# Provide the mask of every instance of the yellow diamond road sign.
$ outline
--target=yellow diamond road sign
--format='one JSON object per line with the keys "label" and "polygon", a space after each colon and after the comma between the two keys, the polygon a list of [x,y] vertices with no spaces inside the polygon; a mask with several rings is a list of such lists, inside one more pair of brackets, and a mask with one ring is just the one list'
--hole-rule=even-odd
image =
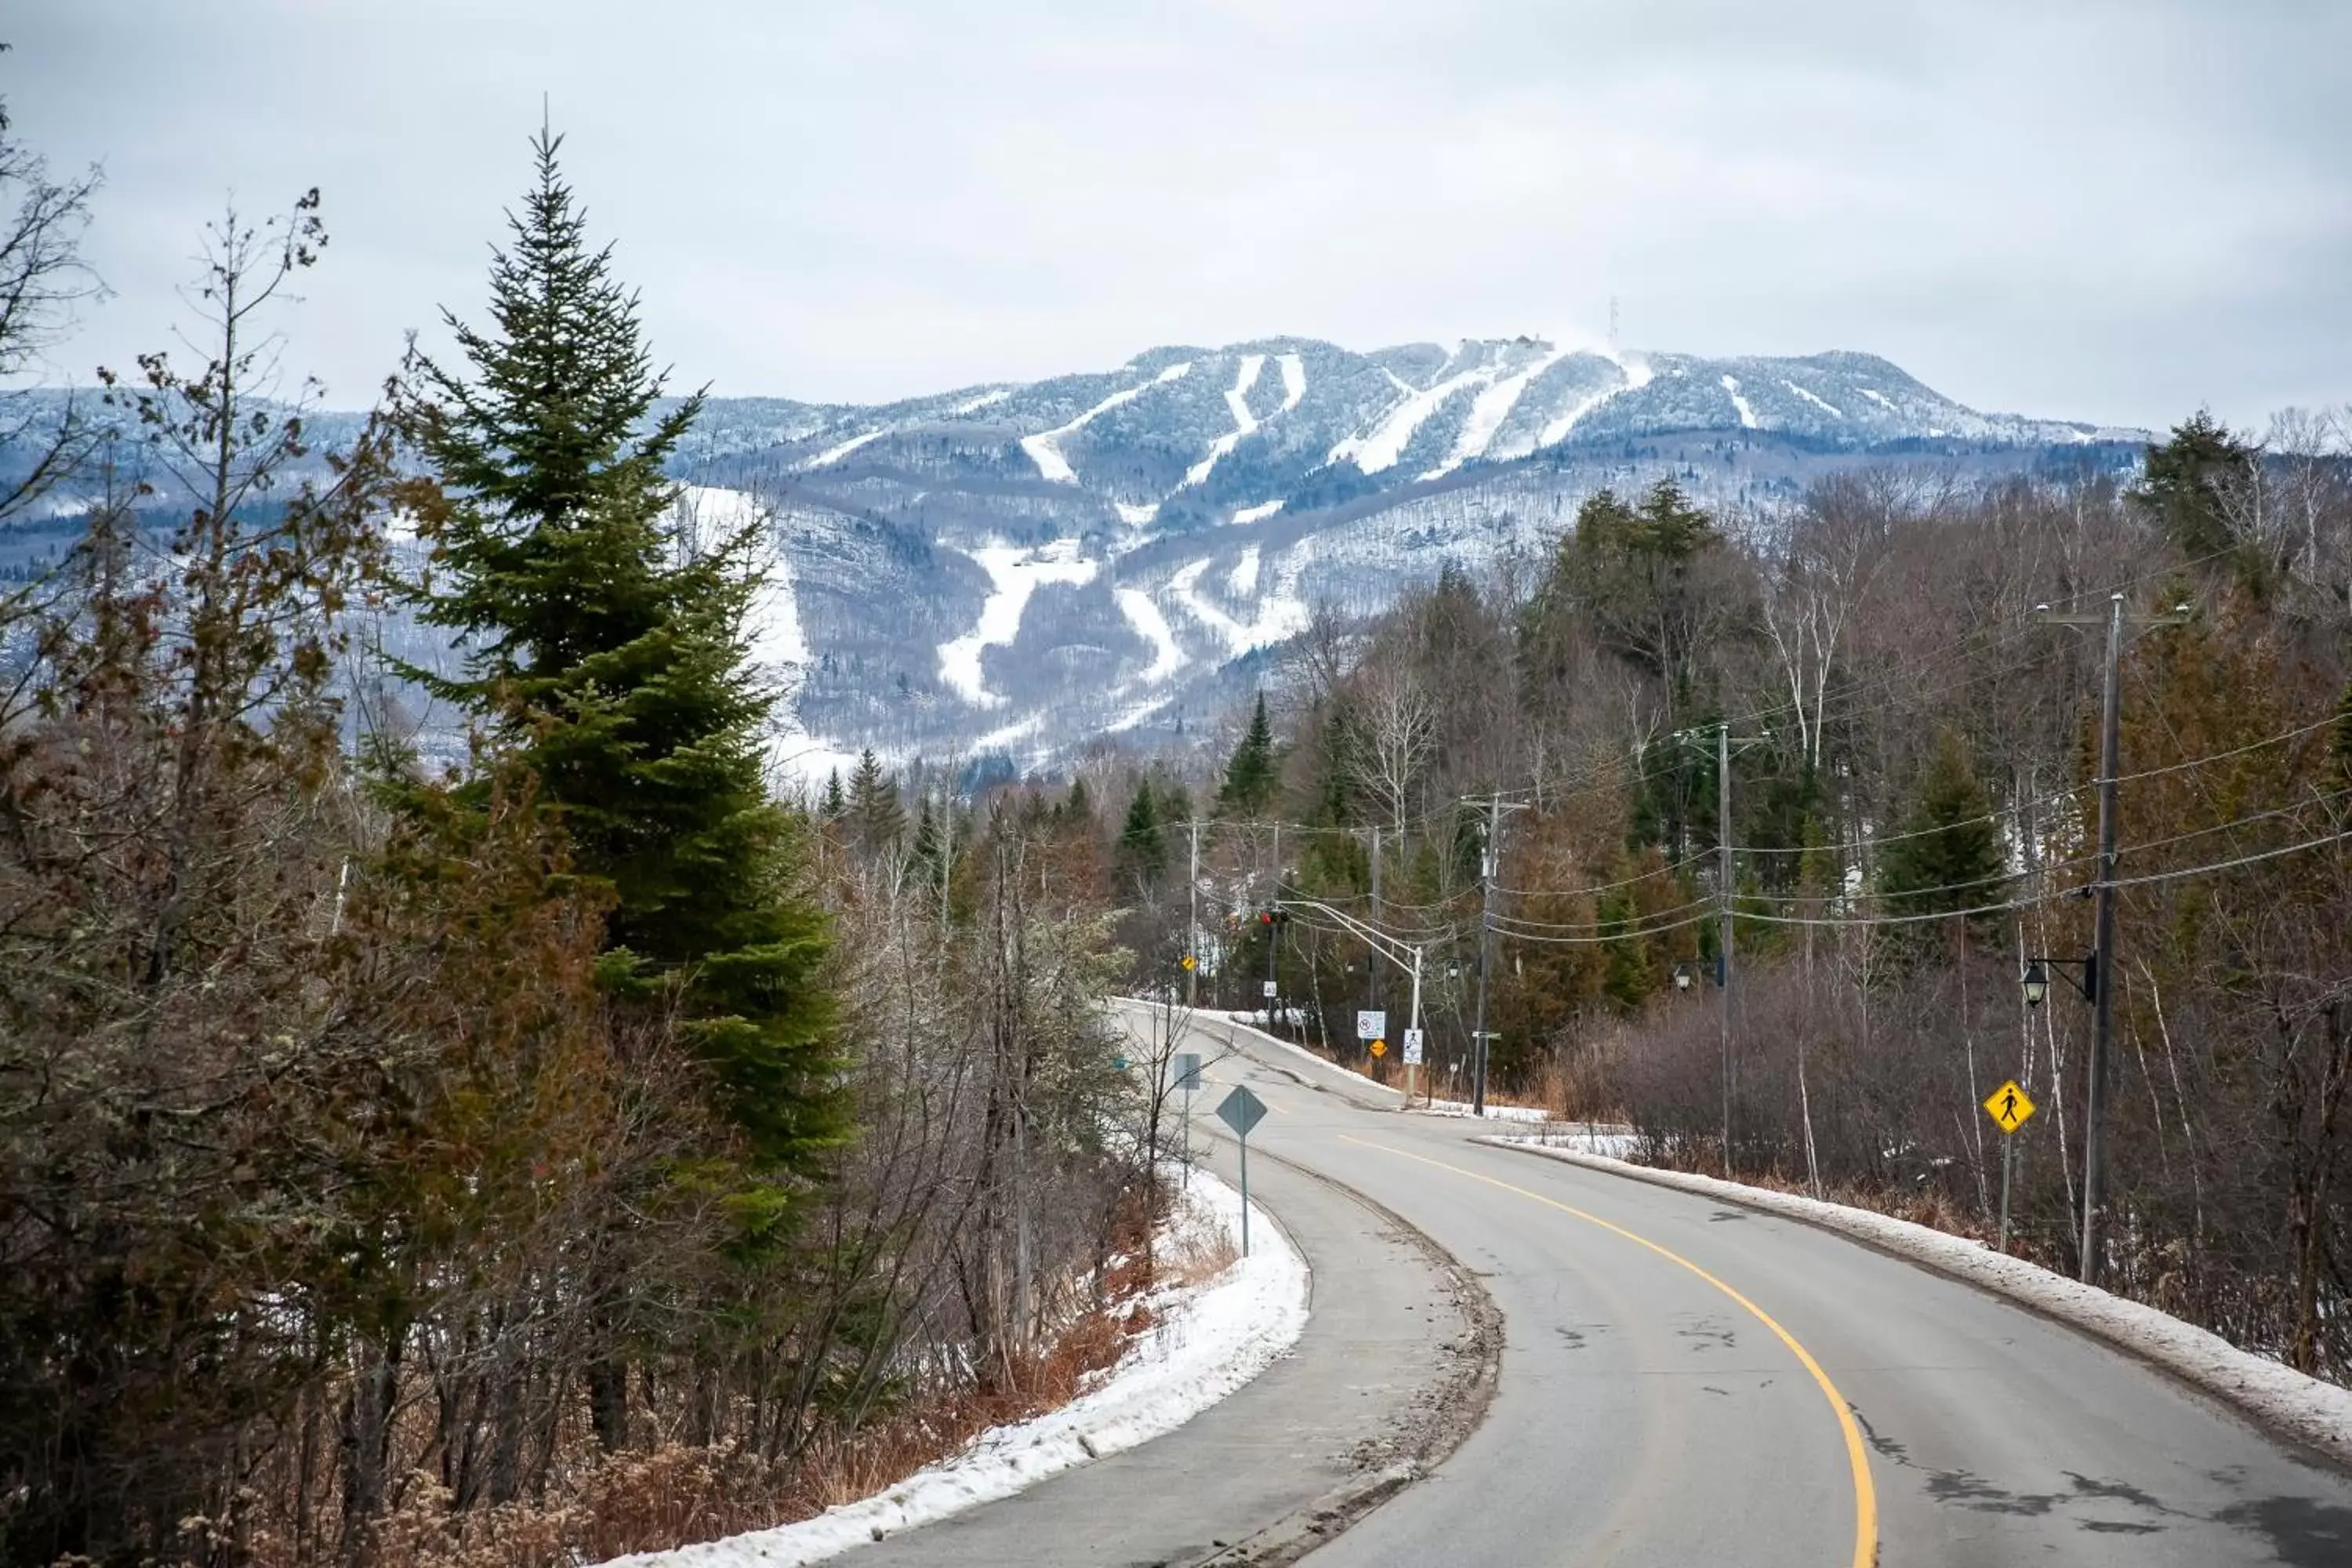
{"label": "yellow diamond road sign", "polygon": [[1369,1048],[1371,1055],[1377,1058],[1384,1056],[1387,1048],[1384,1040],[1376,1037],[1370,1043]]}
{"label": "yellow diamond road sign", "polygon": [[1181,967],[1188,972],[1194,970],[1197,963],[1196,956],[1190,954],[1185,954],[1181,960]]}
{"label": "yellow diamond road sign", "polygon": [[2005,1133],[2014,1133],[2035,1113],[2036,1106],[2021,1087],[2012,1079],[2006,1082],[1983,1102],[1985,1109]]}

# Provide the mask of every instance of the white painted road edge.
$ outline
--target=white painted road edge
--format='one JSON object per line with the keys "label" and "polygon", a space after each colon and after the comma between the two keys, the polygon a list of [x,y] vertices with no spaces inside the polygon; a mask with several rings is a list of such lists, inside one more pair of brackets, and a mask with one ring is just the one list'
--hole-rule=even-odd
{"label": "white painted road edge", "polygon": [[[1098,1384],[1058,1410],[982,1434],[970,1447],[879,1493],[795,1523],[693,1545],[613,1559],[613,1568],[794,1568],[1010,1495],[1089,1460],[1125,1450],[1171,1430],[1248,1383],[1294,1346],[1308,1319],[1310,1278],[1307,1264],[1279,1226],[1252,1203],[1251,1254],[1200,1286],[1171,1288],[1147,1298],[1157,1325],[1138,1337]],[[1238,1193],[1209,1173],[1195,1169],[1189,1190],[1190,1226],[1238,1241],[1242,1210]]]}
{"label": "white painted road edge", "polygon": [[2352,1468],[2352,1392],[2244,1351],[2214,1335],[2155,1309],[2065,1278],[2035,1264],[1993,1252],[1986,1244],[1872,1211],[1544,1144],[1525,1137],[1486,1136],[1475,1141],[1732,1203],[1842,1233],[1949,1277],[2009,1299],[2160,1367],[2192,1386],[2242,1411],[2263,1426]]}

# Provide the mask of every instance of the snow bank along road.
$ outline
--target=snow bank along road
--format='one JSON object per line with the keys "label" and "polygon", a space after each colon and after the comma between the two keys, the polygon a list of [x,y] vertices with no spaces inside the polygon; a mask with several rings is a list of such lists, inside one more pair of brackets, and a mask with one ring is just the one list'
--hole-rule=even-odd
{"label": "snow bank along road", "polygon": [[[1309,1319],[1290,1353],[1174,1431],[950,1518],[856,1546],[829,1560],[842,1568],[1104,1568],[1127,1565],[1285,1563],[1402,1483],[1419,1456],[1444,1453],[1473,1421],[1492,1370],[1491,1311],[1447,1263],[1373,1205],[1272,1159],[1251,1159],[1252,1204],[1273,1213],[1312,1271]],[[1213,1092],[1197,1099],[1193,1146],[1230,1183],[1235,1171],[1230,1144],[1213,1137]],[[758,1555],[738,1552],[728,1562],[759,1568]]]}
{"label": "snow bank along road", "polygon": [[[2326,1568],[2352,1566],[2352,1480],[2128,1355],[2002,1300],[1818,1228],[1696,1195],[1474,1142],[1477,1122],[1395,1114],[1346,1075],[1205,1018],[1194,1026],[1213,1083],[1197,1103],[1203,1118],[1232,1082],[1247,1082],[1271,1107],[1251,1146],[1328,1176],[1389,1206],[1482,1277],[1504,1319],[1506,1347],[1492,1411],[1450,1458],[1310,1557],[1315,1568],[1444,1564],[1611,1565],[1614,1568],[1848,1568],[2052,1563],[2190,1568],[2263,1563]],[[1304,1184],[1276,1188],[1269,1176],[1262,1197],[1278,1216]],[[1253,1194],[1275,1161],[1252,1158]],[[1186,1487],[1215,1485],[1215,1471],[1194,1470]],[[1211,1456],[1246,1469],[1255,1455]],[[1318,1281],[1317,1312],[1333,1294]]]}

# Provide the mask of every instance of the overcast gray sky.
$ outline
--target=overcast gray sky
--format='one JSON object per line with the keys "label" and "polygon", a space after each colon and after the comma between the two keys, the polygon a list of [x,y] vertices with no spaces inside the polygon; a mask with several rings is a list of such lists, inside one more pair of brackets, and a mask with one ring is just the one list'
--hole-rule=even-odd
{"label": "overcast gray sky", "polygon": [[230,195],[257,211],[320,184],[333,242],[290,326],[289,364],[321,374],[335,403],[361,403],[440,304],[478,316],[487,249],[528,174],[526,142],[548,92],[572,178],[644,301],[656,354],[722,393],[862,400],[1117,364],[1142,347],[1298,332],[1363,348],[1413,339],[1601,332],[1615,295],[1627,345],[1717,354],[1870,349],[1979,408],[2161,425],[2204,403],[2242,425],[2281,405],[2352,399],[2352,6],[2334,0],[1290,0],[1148,5],[1109,0],[8,0],[0,79],[21,135],[64,164],[104,164],[91,251],[115,292],[62,358],[75,376],[162,342],[199,225]]}

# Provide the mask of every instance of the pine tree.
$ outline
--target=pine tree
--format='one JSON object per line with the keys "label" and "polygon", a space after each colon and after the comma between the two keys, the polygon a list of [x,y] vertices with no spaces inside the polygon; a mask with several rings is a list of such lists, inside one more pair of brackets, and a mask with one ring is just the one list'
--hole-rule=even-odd
{"label": "pine tree", "polygon": [[1878,886],[1891,914],[1912,915],[1960,911],[2001,901],[2007,882],[2005,858],[1989,799],[1973,769],[1967,748],[1957,735],[1946,731],[1921,784],[1918,797],[1900,836],[1890,840],[1879,858]]}
{"label": "pine tree", "polygon": [[835,767],[830,771],[827,784],[820,808],[822,816],[829,822],[839,820],[846,809],[839,769]]}
{"label": "pine tree", "polygon": [[1125,878],[1142,888],[1158,883],[1167,868],[1168,848],[1161,811],[1150,778],[1140,781],[1122,826],[1118,847],[1119,868]]}
{"label": "pine tree", "polygon": [[876,753],[869,748],[864,751],[849,784],[845,816],[855,846],[868,856],[882,854],[895,848],[905,833],[906,821],[896,776],[886,773]]}
{"label": "pine tree", "polygon": [[1279,784],[1274,741],[1265,695],[1259,691],[1249,728],[1233,753],[1218,799],[1220,808],[1248,818],[1262,816],[1275,800]]}
{"label": "pine tree", "polygon": [[[2202,410],[2172,429],[2168,441],[2147,447],[2143,481],[2130,498],[2156,519],[2176,547],[2194,561],[2233,555],[2244,542],[2228,515],[2229,489],[2249,474],[2259,455],[2208,413]],[[2253,573],[2259,564],[2248,559],[2239,563],[2241,573]]]}
{"label": "pine tree", "polygon": [[436,693],[473,711],[505,751],[532,772],[570,842],[573,868],[610,899],[603,983],[621,1000],[677,1016],[762,1169],[737,1207],[755,1227],[782,1216],[788,1187],[772,1177],[805,1169],[841,1135],[835,1065],[824,1045],[828,1012],[816,975],[825,942],[821,913],[796,891],[797,824],[765,794],[758,737],[775,697],[747,665],[744,616],[758,584],[751,529],[688,552],[674,529],[675,488],[663,470],[701,407],[699,394],[657,414],[663,385],[640,339],[635,295],[612,278],[610,249],[593,250],[557,161],[560,140],[544,132],[533,142],[538,177],[491,268],[491,327],[479,331],[444,312],[467,363],[461,371],[415,355],[407,423],[435,477],[409,498],[434,554],[420,596],[423,618],[457,633],[466,658],[460,676],[425,678]]}

